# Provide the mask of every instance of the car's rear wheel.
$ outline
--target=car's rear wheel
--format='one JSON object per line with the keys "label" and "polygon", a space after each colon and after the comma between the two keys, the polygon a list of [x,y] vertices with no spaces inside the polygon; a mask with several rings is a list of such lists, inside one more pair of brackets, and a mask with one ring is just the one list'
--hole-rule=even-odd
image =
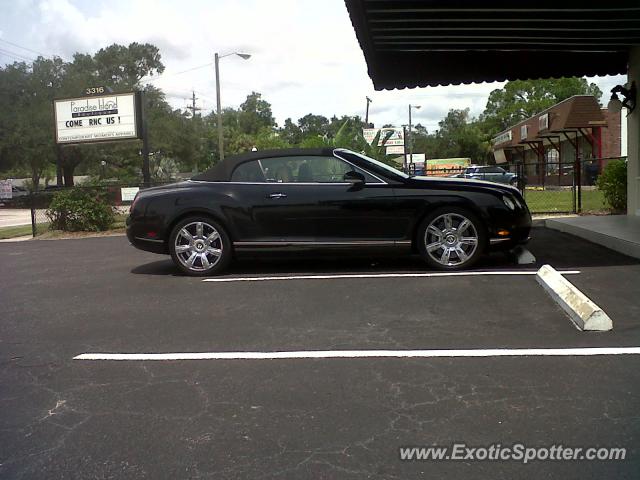
{"label": "car's rear wheel", "polygon": [[189,275],[198,276],[214,275],[223,271],[228,265],[232,258],[231,245],[230,239],[222,226],[208,217],[193,216],[182,220],[176,224],[169,238],[169,248],[172,259],[181,271]]}
{"label": "car's rear wheel", "polygon": [[420,225],[417,238],[419,251],[422,257],[430,266],[442,270],[459,270],[472,266],[482,254],[486,244],[486,230],[477,216],[463,208],[453,207],[444,207],[438,209],[427,216]]}

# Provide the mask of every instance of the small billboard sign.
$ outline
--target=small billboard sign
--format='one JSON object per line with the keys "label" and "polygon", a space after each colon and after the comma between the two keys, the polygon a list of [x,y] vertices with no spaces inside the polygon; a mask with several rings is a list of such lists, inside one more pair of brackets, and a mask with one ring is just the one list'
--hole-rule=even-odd
{"label": "small billboard sign", "polygon": [[139,187],[121,187],[121,201],[125,202],[128,201],[133,201],[135,197],[139,190]]}
{"label": "small billboard sign", "polygon": [[395,128],[382,128],[381,131],[380,137],[378,142],[378,146],[404,146],[404,130]]}
{"label": "small billboard sign", "polygon": [[404,154],[404,146],[397,146],[391,145],[393,146],[387,146],[386,149],[386,154],[389,155]]}
{"label": "small billboard sign", "polygon": [[426,160],[426,174],[436,176],[450,176],[450,175],[462,172],[471,163],[469,158],[449,158],[445,159],[430,159]]}
{"label": "small billboard sign", "polygon": [[13,194],[12,189],[12,184],[11,180],[2,180],[4,181],[0,181],[0,199],[12,199]]}
{"label": "small billboard sign", "polygon": [[141,130],[139,108],[136,93],[131,92],[127,93],[100,95],[75,98],[67,98],[54,100],[56,142],[60,144],[89,143],[94,142],[135,139],[141,137]]}
{"label": "small billboard sign", "polygon": [[375,139],[376,136],[380,130],[379,128],[364,128],[363,131],[363,136],[365,140],[368,144],[372,144]]}

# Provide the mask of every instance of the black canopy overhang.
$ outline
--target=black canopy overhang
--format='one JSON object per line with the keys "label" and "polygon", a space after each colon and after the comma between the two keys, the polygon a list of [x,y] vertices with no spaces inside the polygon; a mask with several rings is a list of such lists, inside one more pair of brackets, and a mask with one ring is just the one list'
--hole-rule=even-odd
{"label": "black canopy overhang", "polygon": [[522,8],[512,1],[485,0],[481,2],[476,0],[345,0],[360,45],[364,53],[370,75],[376,89],[406,88],[489,81],[570,76],[618,74],[626,72],[629,48],[640,43],[640,2],[636,0],[610,0],[606,2],[567,1],[563,2],[540,0]]}

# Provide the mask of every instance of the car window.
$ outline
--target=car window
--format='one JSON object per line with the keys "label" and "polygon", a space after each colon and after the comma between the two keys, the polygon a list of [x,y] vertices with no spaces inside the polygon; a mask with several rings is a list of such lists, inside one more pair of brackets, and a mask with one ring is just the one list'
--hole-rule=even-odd
{"label": "car window", "polygon": [[265,182],[265,177],[264,172],[261,167],[259,161],[251,161],[240,164],[240,165],[234,169],[231,180],[235,182]]}
{"label": "car window", "polygon": [[296,183],[345,183],[344,176],[348,171],[357,171],[365,176],[366,183],[381,183],[378,179],[364,171],[342,160],[335,157],[309,156],[292,156],[288,157],[275,157],[256,160],[244,163],[236,167],[230,180],[238,182]]}

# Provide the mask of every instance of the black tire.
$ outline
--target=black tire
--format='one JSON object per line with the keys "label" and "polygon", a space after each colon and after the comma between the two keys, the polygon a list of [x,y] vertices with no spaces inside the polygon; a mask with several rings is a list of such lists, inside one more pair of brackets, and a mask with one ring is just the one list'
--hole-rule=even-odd
{"label": "black tire", "polygon": [[[217,222],[210,217],[194,215],[180,220],[175,226],[170,234],[168,248],[173,261],[183,274],[194,276],[210,276],[220,274],[228,267],[233,255],[231,241],[225,229]],[[184,235],[183,228],[193,236],[191,243]],[[189,267],[189,258],[195,254],[192,267]],[[197,236],[198,224],[202,225],[201,235]],[[179,246],[185,247],[185,251],[179,252]],[[219,257],[213,251],[220,251]],[[217,236],[212,234],[215,229]]]}
{"label": "black tire", "polygon": [[[465,269],[474,265],[486,249],[487,241],[487,234],[485,226],[475,214],[468,210],[460,207],[451,206],[438,208],[425,217],[418,228],[416,239],[418,250],[424,261],[434,268],[439,270],[452,271]],[[444,225],[444,219],[440,219],[447,214],[451,215],[452,229],[448,230],[437,228]],[[432,222],[436,223],[435,228],[440,230],[443,236],[439,237],[430,230],[428,238],[427,231]],[[444,264],[433,257],[439,257],[445,260],[450,260],[452,264]],[[475,236],[476,240],[475,248],[471,248],[470,238]],[[442,238],[442,246],[436,250],[437,238]],[[464,225],[462,219],[468,220],[473,229]],[[456,227],[462,226],[466,229],[458,233]],[[447,240],[452,234],[456,241]],[[427,248],[427,240],[431,248],[431,254]],[[450,250],[449,255],[445,256],[445,249]],[[459,246],[462,252],[452,249]],[[458,240],[463,239],[464,243]],[[466,254],[466,258],[462,258]]]}

